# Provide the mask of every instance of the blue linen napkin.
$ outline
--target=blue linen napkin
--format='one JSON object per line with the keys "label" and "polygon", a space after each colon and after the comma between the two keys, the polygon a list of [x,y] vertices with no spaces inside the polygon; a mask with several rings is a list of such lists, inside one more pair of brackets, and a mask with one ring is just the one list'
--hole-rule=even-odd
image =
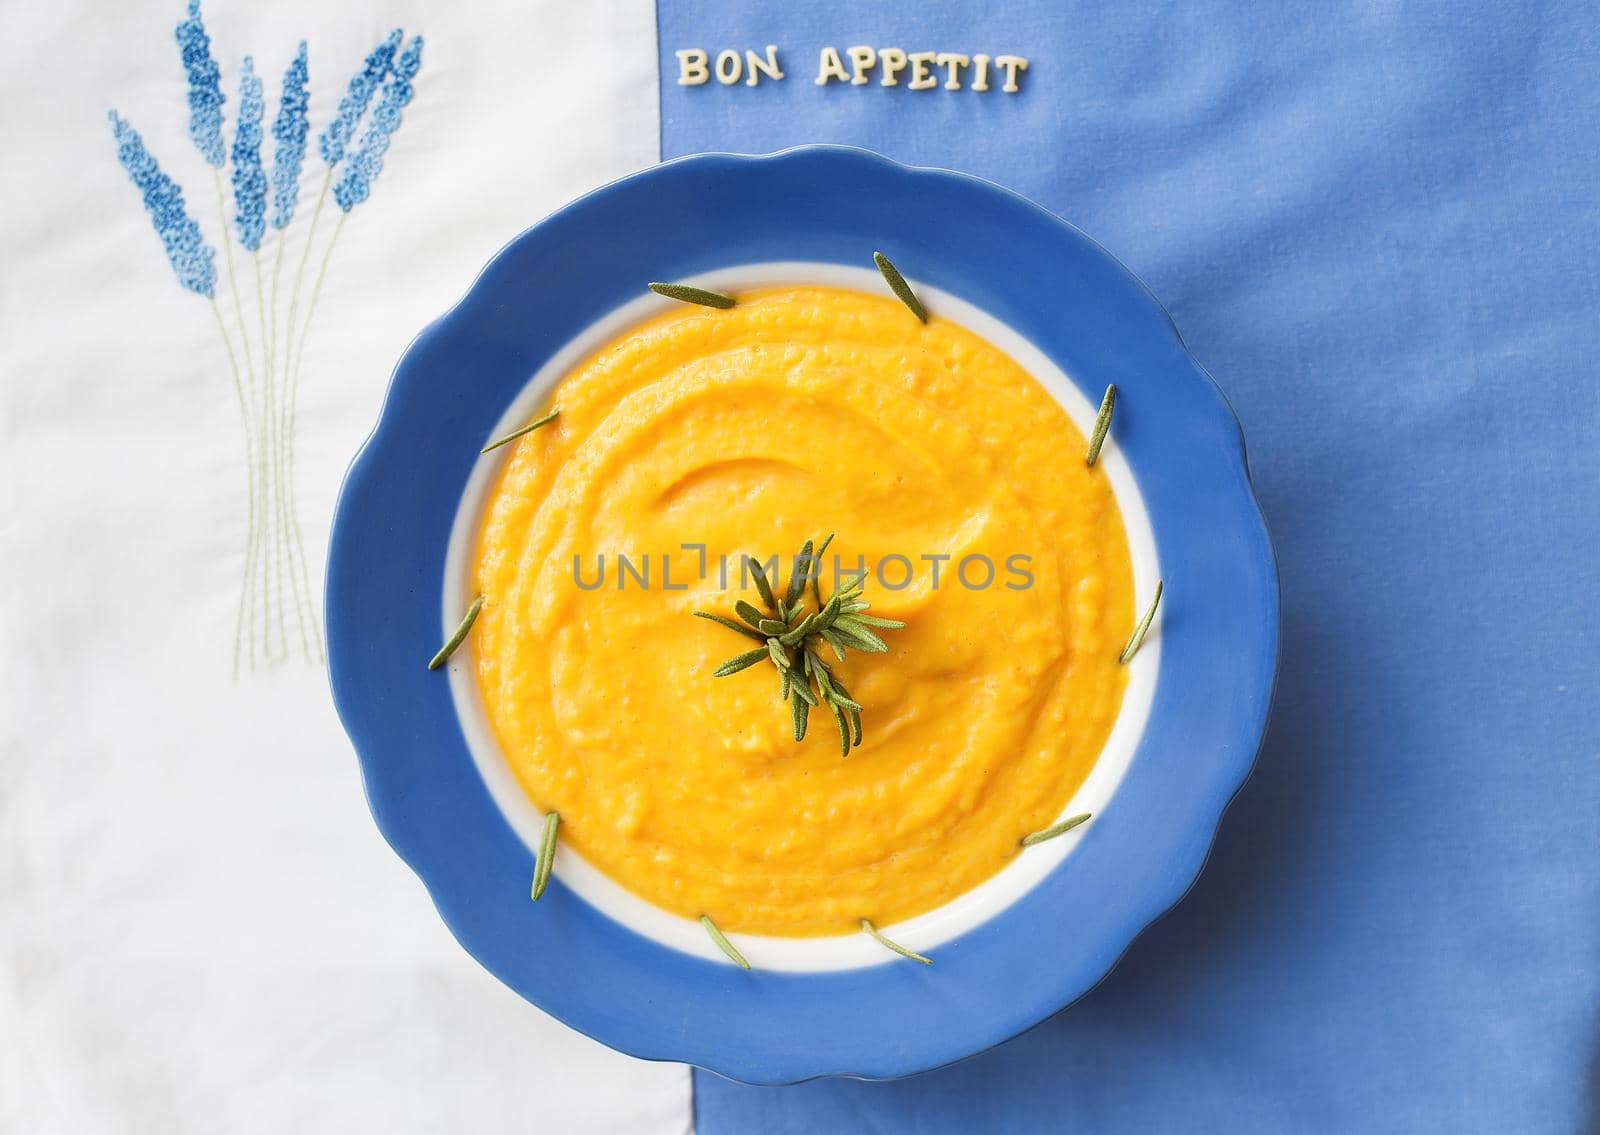
{"label": "blue linen napkin", "polygon": [[[1285,644],[1275,714],[1257,772],[1223,822],[1211,863],[1190,897],[1143,936],[1099,990],[1029,1034],[962,1065],[891,1085],[835,1081],[761,1090],[696,1076],[700,1133],[818,1131],[1600,1131],[1600,717],[1596,558],[1600,492],[1600,345],[1596,19],[1584,4],[1095,5],[914,3],[708,6],[658,0],[663,158],[703,150],[767,151],[802,142],[858,143],[905,161],[970,170],[1022,191],[1087,230],[1148,282],[1239,411],[1282,570]],[[1017,93],[895,87],[814,83],[821,48],[852,45],[1028,57]],[[677,49],[763,51],[775,43],[785,80],[679,86]]]}

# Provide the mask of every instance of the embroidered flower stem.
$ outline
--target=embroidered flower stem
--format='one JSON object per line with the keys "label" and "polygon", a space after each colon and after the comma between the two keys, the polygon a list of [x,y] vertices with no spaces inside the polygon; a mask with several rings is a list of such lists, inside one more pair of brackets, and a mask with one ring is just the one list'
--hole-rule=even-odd
{"label": "embroidered flower stem", "polygon": [[[281,562],[279,602],[282,607],[281,580],[287,577],[294,608],[295,621],[303,658],[309,664],[319,662],[321,653],[320,638],[317,634],[314,604],[303,569],[303,550],[298,551],[302,567],[298,572],[296,563],[298,525],[287,475],[288,457],[294,443],[288,429],[288,378],[286,360],[275,360],[286,365],[269,367],[269,412],[273,442],[269,458],[269,468],[273,489],[273,501],[278,537],[275,550]],[[280,261],[283,240],[279,232]],[[275,333],[267,339],[269,343],[275,342]],[[258,289],[261,281],[258,261]]]}
{"label": "embroidered flower stem", "polygon": [[[295,346],[292,366],[287,379],[287,408],[288,455],[285,474],[290,501],[291,533],[303,586],[311,594],[306,568],[303,538],[296,508],[294,436],[296,431],[298,393],[306,339],[313,321],[330,260],[348,214],[341,212],[320,264],[309,298],[306,319]],[[313,625],[316,655],[320,663],[324,656],[320,634]],[[313,220],[322,203],[320,196]],[[292,319],[288,334],[294,335]],[[308,234],[307,253],[310,239]]]}
{"label": "embroidered flower stem", "polygon": [[273,358],[281,358],[278,351],[278,302],[279,286],[283,261],[288,241],[286,230],[277,230],[276,248],[271,276],[271,290],[269,306],[271,320],[270,333],[273,345]]}
{"label": "embroidered flower stem", "polygon": [[1114,384],[1107,384],[1096,418],[1086,453],[1086,465],[1091,467],[1095,465],[1110,427],[1116,396],[1116,388]]}
{"label": "embroidered flower stem", "polygon": [[287,579],[296,625],[305,658],[310,661],[310,650],[305,628],[305,606],[293,568],[280,458],[284,440],[282,435],[280,405],[283,401],[272,357],[274,353],[268,336],[265,309],[265,293],[259,246],[253,253],[258,313],[258,329],[263,343],[265,386],[265,431],[268,437],[268,449],[266,455],[270,507],[273,523],[273,582],[276,614],[284,656],[288,651],[288,610],[285,600],[285,583]]}
{"label": "embroidered flower stem", "polygon": [[481,594],[476,596],[458,626],[428,663],[427,669],[431,671],[437,669],[445,663],[466,638],[481,611],[485,599]]}
{"label": "embroidered flower stem", "polygon": [[1020,842],[1023,847],[1029,847],[1057,837],[1079,826],[1091,818],[1092,813],[1084,813],[1069,817],[1051,826],[1023,837]]}
{"label": "embroidered flower stem", "polygon": [[324,204],[330,193],[334,171],[330,164],[312,210],[311,218],[294,279],[284,333],[283,355],[285,389],[282,432],[285,438],[282,477],[289,516],[290,536],[301,586],[310,599],[312,648],[319,665],[325,657],[320,630],[315,614],[316,603],[307,572],[302,531],[298,519],[296,483],[294,479],[297,423],[298,369],[294,365],[295,334],[304,278]]}
{"label": "embroidered flower stem", "polygon": [[747,971],[752,968],[739,950],[732,944],[716,926],[708,916],[702,915],[699,920],[714,944],[735,964]]}
{"label": "embroidered flower stem", "polygon": [[229,289],[232,293],[243,361],[247,425],[251,440],[245,457],[250,466],[249,484],[254,521],[251,526],[253,551],[249,556],[251,648],[250,669],[254,672],[258,648],[270,657],[270,619],[266,572],[263,567],[268,533],[265,486],[265,439],[263,434],[262,395],[258,384],[234,266],[220,167],[213,169],[218,214]]}
{"label": "embroidered flower stem", "polygon": [[285,328],[284,357],[288,361],[292,356],[296,325],[305,273],[324,204],[329,195],[333,178],[333,167],[327,170],[313,208],[310,223],[295,274]]}
{"label": "embroidered flower stem", "polygon": [[861,929],[886,948],[902,956],[925,965],[932,965],[932,959],[924,955],[911,950],[897,943],[880,933],[867,918],[861,918]]}
{"label": "embroidered flower stem", "polygon": [[[255,551],[257,520],[255,506],[253,466],[249,459],[253,449],[248,411],[236,355],[216,300],[213,296],[208,303],[227,354],[240,415],[240,421],[246,456],[246,473],[247,529],[246,550],[241,573],[241,586],[236,615],[232,665],[232,675],[235,682],[238,677],[245,616],[251,590],[252,563]],[[250,646],[252,662],[254,651],[254,610],[250,610]]]}
{"label": "embroidered flower stem", "polygon": [[1158,581],[1152,601],[1119,657],[1119,663],[1126,664],[1131,661],[1140,649],[1155,615],[1162,595],[1164,585],[1163,581]]}
{"label": "embroidered flower stem", "polygon": [[[263,546],[269,538],[270,520],[266,505],[266,443],[263,393],[257,378],[235,269],[220,168],[213,168],[214,180],[228,282],[232,294],[245,368],[252,432],[255,436],[253,490],[257,520],[256,533],[257,548],[255,589],[257,593],[251,604],[259,604],[262,647],[267,658],[272,658],[269,578],[270,568],[263,570],[262,560]],[[254,669],[254,654],[252,650],[251,668]]]}
{"label": "embroidered flower stem", "polygon": [[530,894],[533,901],[539,900],[547,886],[551,875],[560,821],[559,813],[553,810],[546,815],[543,823],[533,879]]}

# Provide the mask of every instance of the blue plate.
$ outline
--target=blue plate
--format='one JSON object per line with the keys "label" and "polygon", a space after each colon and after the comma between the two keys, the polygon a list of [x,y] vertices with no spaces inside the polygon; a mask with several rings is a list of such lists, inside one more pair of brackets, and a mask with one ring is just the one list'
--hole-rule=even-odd
{"label": "blue plate", "polygon": [[[1107,973],[1138,933],[1182,896],[1200,871],[1224,808],[1250,772],[1265,726],[1278,656],[1278,593],[1272,548],[1251,489],[1240,427],[1216,385],[1189,355],[1163,308],[1132,274],[1085,235],[1023,198],[969,175],[903,166],[862,150],[807,146],[767,156],[700,155],[666,163],[594,191],[519,236],[494,258],[460,304],[418,336],[397,367],[376,429],[352,464],[337,504],[326,586],[330,670],[337,709],[358,751],[371,810],[387,840],[422,879],[453,934],[478,961],[530,1002],[602,1042],[638,1057],[685,1061],[749,1083],[785,1084],[827,1074],[891,1079],[959,1060],[1013,1036],[1083,995]],[[936,965],[892,964],[819,973],[746,971],[659,945],[601,914],[556,879],[539,904],[527,901],[534,856],[496,805],[470,754],[446,677],[423,666],[439,644],[446,546],[480,446],[537,370],[578,333],[639,294],[646,280],[681,279],[728,266],[788,260],[862,265],[882,248],[912,278],[970,302],[1032,341],[1096,404],[1108,381],[1120,388],[1113,443],[1135,473],[1167,586],[1157,627],[1159,668],[1146,727],[1113,799],[1050,876],[997,916],[939,947]]]}

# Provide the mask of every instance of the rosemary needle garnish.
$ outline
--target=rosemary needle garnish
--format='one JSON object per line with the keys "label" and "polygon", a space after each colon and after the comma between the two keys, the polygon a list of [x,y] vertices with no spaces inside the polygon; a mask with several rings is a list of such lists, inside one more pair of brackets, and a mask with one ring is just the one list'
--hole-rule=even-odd
{"label": "rosemary needle garnish", "polygon": [[1164,585],[1162,581],[1158,581],[1152,602],[1135,629],[1119,658],[1119,663],[1126,664],[1136,655],[1142,645],[1155,614],[1161,598]]}
{"label": "rosemary needle garnish", "polygon": [[710,938],[727,957],[744,970],[750,970],[751,966],[737,948],[725,937],[708,916],[702,915],[699,920]]}
{"label": "rosemary needle garnish", "polygon": [[428,670],[435,670],[444,664],[465,639],[480,612],[485,598],[480,594],[473,601],[457,628],[428,663]]}
{"label": "rosemary needle garnish", "polygon": [[823,606],[820,589],[820,566],[823,556],[834,537],[833,533],[829,534],[816,549],[813,556],[817,569],[812,574],[812,592],[816,603],[819,609]]}
{"label": "rosemary needle garnish", "polygon": [[[779,699],[789,703],[794,741],[801,742],[806,734],[811,710],[825,705],[834,718],[843,757],[862,743],[861,706],[818,653],[825,643],[839,663],[844,662],[846,648],[868,653],[885,653],[890,649],[875,629],[900,629],[904,623],[863,613],[871,606],[861,597],[864,572],[848,581],[824,603],[815,574],[822,553],[833,539],[831,534],[817,546],[806,540],[796,557],[781,600],[758,561],[747,559],[757,591],[766,607],[765,613],[741,598],[733,607],[740,621],[700,610],[696,614],[765,644],[722,662],[713,672],[715,677],[728,677],[769,659],[779,674]],[[809,575],[816,610],[807,610],[805,600]]]}
{"label": "rosemary needle garnish", "polygon": [[723,293],[680,284],[657,282],[650,282],[647,287],[652,291],[667,298],[698,305],[721,309],[733,308],[736,303],[734,298]]}
{"label": "rosemary needle garnish", "polygon": [[898,944],[879,932],[867,918],[861,918],[861,929],[872,937],[879,943],[894,952],[902,956],[925,965],[932,965],[932,959]]}
{"label": "rosemary needle garnish", "polygon": [[770,652],[769,647],[763,646],[729,660],[718,666],[714,672],[714,676],[723,677],[736,673],[769,658]]}
{"label": "rosemary needle garnish", "polygon": [[765,637],[749,627],[726,617],[711,612],[694,611],[695,616],[710,620],[761,642],[765,643]]}
{"label": "rosemary needle garnish", "polygon": [[1091,818],[1091,813],[1083,813],[1066,818],[1051,826],[1023,837],[1020,842],[1022,846],[1026,847],[1047,841],[1063,834],[1077,827]]}
{"label": "rosemary needle garnish", "polygon": [[927,312],[902,275],[888,259],[880,252],[875,251],[873,255],[874,262],[893,292],[921,322],[926,323],[928,318]]}
{"label": "rosemary needle garnish", "polygon": [[1092,467],[1096,462],[1110,427],[1116,395],[1116,388],[1113,383],[1107,385],[1093,428],[1086,455],[1086,464]]}
{"label": "rosemary needle garnish", "polygon": [[749,560],[749,564],[758,593],[768,608],[775,611],[776,607],[776,601],[769,581],[761,564],[754,560]]}
{"label": "rosemary needle garnish", "polygon": [[551,874],[560,820],[559,812],[551,811],[546,816],[543,824],[531,890],[531,899],[537,901],[545,891]]}
{"label": "rosemary needle garnish", "polygon": [[555,420],[561,411],[557,408],[552,410],[547,414],[512,432],[488,444],[480,450],[480,454],[485,454],[533,431]]}

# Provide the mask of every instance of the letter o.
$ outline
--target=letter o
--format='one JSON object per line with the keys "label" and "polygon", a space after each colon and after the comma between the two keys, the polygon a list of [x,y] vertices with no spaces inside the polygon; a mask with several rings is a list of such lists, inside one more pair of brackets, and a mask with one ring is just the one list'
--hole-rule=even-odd
{"label": "letter o", "polygon": [[[910,586],[914,573],[914,568],[912,562],[907,556],[899,554],[891,554],[880,559],[877,564],[877,575],[879,584],[890,591],[901,591]],[[898,561],[905,566],[905,578],[897,585],[892,584],[884,577],[884,566],[891,561]]]}
{"label": "letter o", "polygon": [[[960,561],[957,571],[958,577],[963,587],[969,590],[981,590],[986,589],[992,584],[995,574],[994,563],[984,554],[973,554],[965,557]],[[967,580],[967,565],[974,561],[979,561],[986,569],[986,575],[982,583],[975,585]]]}

